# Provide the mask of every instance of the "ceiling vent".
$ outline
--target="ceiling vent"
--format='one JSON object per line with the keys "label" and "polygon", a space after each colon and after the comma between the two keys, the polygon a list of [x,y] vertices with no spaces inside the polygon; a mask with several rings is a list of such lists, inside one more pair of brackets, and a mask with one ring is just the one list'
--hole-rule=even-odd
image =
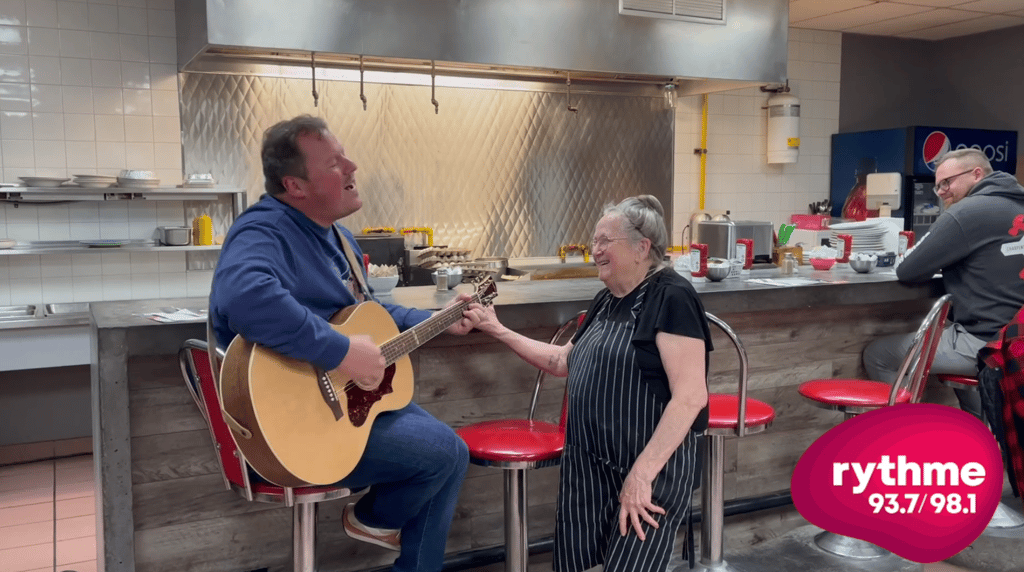
{"label": "ceiling vent", "polygon": [[725,24],[725,0],[619,0],[619,14],[691,21],[709,24]]}

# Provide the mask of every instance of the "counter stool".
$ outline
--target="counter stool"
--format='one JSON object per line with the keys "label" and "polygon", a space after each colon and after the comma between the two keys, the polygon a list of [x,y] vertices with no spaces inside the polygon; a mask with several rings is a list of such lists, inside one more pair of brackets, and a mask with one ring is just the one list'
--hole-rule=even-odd
{"label": "counter stool", "polygon": [[[846,420],[861,413],[891,405],[907,403],[919,403],[922,399],[926,383],[945,321],[951,305],[951,296],[947,294],[939,298],[933,305],[916,332],[910,349],[902,362],[899,373],[891,385],[876,381],[849,379],[812,380],[799,385],[799,393],[817,406],[843,412]],[[868,559],[886,556],[889,552],[871,543],[825,531],[815,537],[815,542],[819,548],[839,556],[860,559]]]}
{"label": "counter stool", "polygon": [[293,508],[292,522],[293,572],[315,572],[317,568],[316,556],[317,516],[318,503],[350,496],[351,489],[332,486],[315,486],[296,488],[281,487],[258,480],[250,480],[250,468],[241,451],[237,448],[229,429],[223,417],[215,373],[224,354],[218,348],[212,361],[207,342],[193,339],[185,342],[179,352],[179,360],[186,385],[207,422],[213,441],[225,486],[249,501],[278,504]]}
{"label": "counter stool", "polygon": [[[471,463],[504,470],[504,518],[506,555],[505,572],[526,572],[528,563],[527,470],[559,465],[564,446],[567,403],[567,392],[563,398],[560,420],[558,425],[534,419],[540,393],[546,374],[540,369],[537,376],[528,417],[524,419],[505,419],[477,423],[455,430],[468,445]],[[585,311],[580,313],[560,326],[550,340],[550,344],[559,344],[570,339],[584,319]]]}
{"label": "counter stool", "polygon": [[710,313],[705,313],[708,321],[716,326],[729,338],[739,357],[738,394],[709,394],[709,425],[705,434],[704,471],[701,487],[701,554],[696,569],[722,572],[732,570],[723,559],[724,495],[724,441],[726,436],[742,437],[762,432],[771,425],[775,417],[775,410],[768,404],[758,400],[747,398],[748,364],[746,351],[740,339],[727,323]]}
{"label": "counter stool", "polygon": [[[995,513],[986,528],[1008,529],[1021,527],[1024,526],[1024,518],[1018,513],[1007,507],[1004,503],[1000,502],[997,506]],[[969,390],[978,391],[978,378],[952,374],[937,374],[936,377],[940,383],[954,389]]]}

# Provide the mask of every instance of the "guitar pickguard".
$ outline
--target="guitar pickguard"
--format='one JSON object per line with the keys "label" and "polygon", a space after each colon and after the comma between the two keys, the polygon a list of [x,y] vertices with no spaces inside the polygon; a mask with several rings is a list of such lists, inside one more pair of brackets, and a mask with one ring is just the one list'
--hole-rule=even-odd
{"label": "guitar pickguard", "polygon": [[347,397],[348,405],[349,420],[354,427],[360,427],[364,424],[373,405],[386,395],[393,392],[392,381],[395,371],[395,365],[393,364],[386,368],[383,380],[379,386],[373,391],[366,391],[353,384],[353,387],[345,392]]}

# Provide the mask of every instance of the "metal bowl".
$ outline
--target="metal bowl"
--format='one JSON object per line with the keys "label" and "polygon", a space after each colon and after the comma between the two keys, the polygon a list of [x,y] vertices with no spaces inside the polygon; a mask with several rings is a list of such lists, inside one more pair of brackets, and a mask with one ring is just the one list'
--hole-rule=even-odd
{"label": "metal bowl", "polygon": [[707,273],[709,279],[716,282],[725,279],[730,273],[731,269],[731,265],[719,265],[713,266],[709,265],[707,269]]}
{"label": "metal bowl", "polygon": [[852,269],[859,273],[868,273],[875,268],[877,262],[877,258],[861,259],[855,259],[851,258],[848,263]]}

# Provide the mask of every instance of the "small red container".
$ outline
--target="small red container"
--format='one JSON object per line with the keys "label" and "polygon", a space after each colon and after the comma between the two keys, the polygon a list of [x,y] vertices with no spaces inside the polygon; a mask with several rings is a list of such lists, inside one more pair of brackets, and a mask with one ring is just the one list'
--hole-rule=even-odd
{"label": "small red container", "polygon": [[827,229],[831,218],[829,215],[807,214],[792,214],[790,222],[796,225],[796,229],[815,230],[823,230]]}
{"label": "small red container", "polygon": [[741,247],[743,250],[743,270],[749,270],[752,268],[753,258],[753,239],[740,238],[736,240],[737,246],[737,252],[739,255]]}
{"label": "small red container", "polygon": [[822,271],[831,269],[833,265],[837,262],[837,259],[829,258],[811,258],[810,261],[811,264],[814,269]]}
{"label": "small red container", "polygon": [[690,248],[691,262],[691,276],[699,278],[703,278],[707,276],[708,253],[708,244],[703,244],[693,243]]}
{"label": "small red container", "polygon": [[904,255],[906,251],[913,247],[915,240],[915,232],[911,230],[909,231],[903,231],[899,232],[898,250],[897,255]]}
{"label": "small red container", "polygon": [[853,237],[848,234],[836,234],[837,242],[837,246],[838,254],[835,260],[840,263],[848,263],[852,248]]}

